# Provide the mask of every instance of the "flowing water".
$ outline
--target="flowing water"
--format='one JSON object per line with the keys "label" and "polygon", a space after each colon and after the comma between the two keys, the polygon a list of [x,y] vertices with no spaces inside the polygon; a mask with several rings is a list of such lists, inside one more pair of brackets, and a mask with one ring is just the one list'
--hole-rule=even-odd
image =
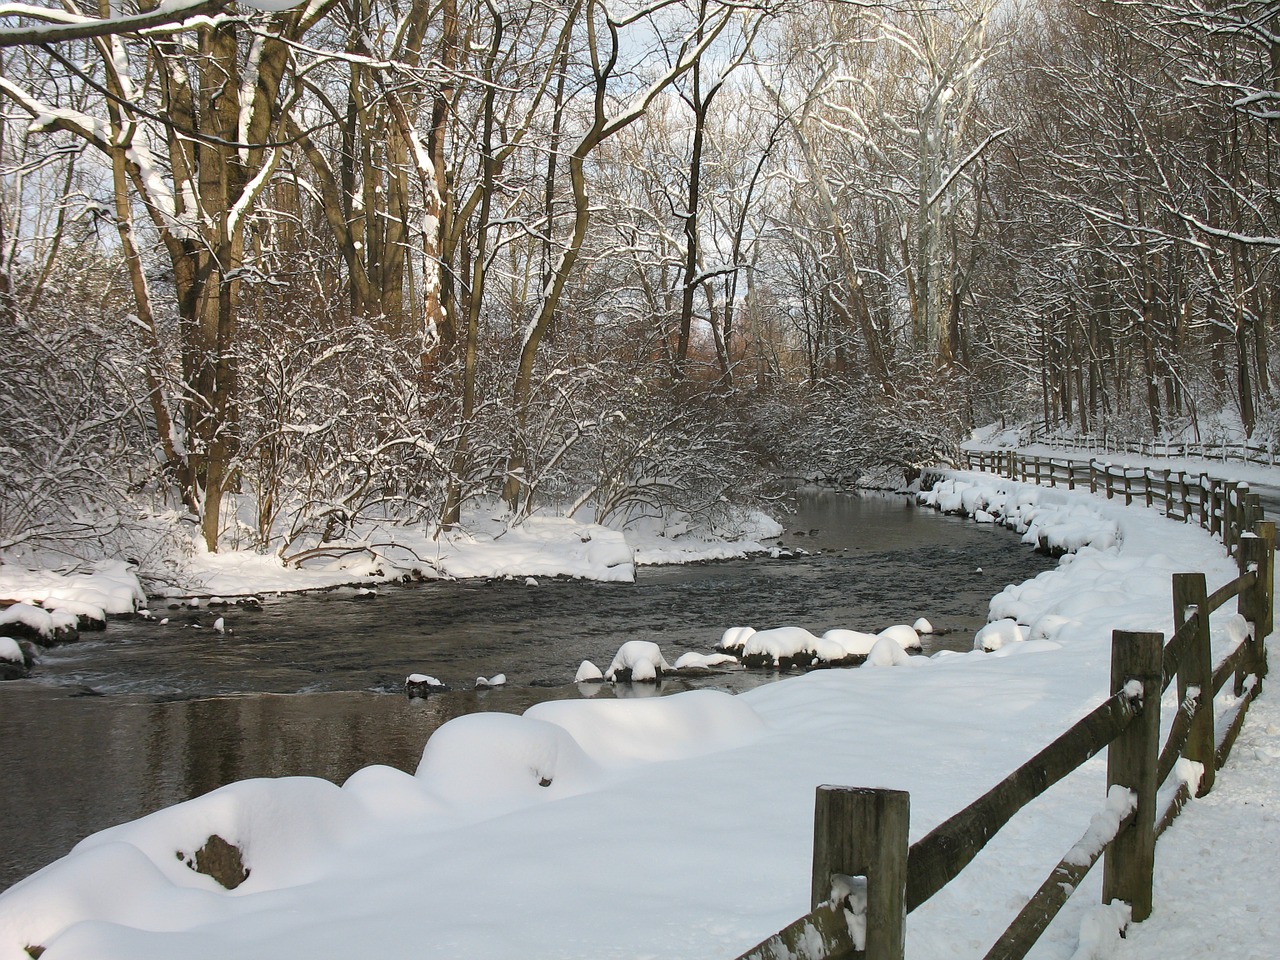
{"label": "flowing water", "polygon": [[[349,588],[305,596],[265,597],[261,611],[152,608],[170,623],[112,620],[105,632],[48,652],[32,680],[0,685],[0,743],[7,754],[0,786],[0,890],[68,851],[76,839],[248,776],[316,775],[340,782],[361,766],[383,762],[412,772],[431,731],[454,716],[485,710],[518,712],[541,700],[583,696],[652,696],[706,685],[734,692],[777,678],[773,672],[733,670],[642,685],[575,685],[572,680],[583,658],[606,668],[620,644],[631,639],[655,640],[670,663],[687,650],[710,652],[726,627],[801,625],[819,634],[833,626],[869,631],[926,616],[939,630],[924,650],[969,649],[994,593],[1052,566],[1004,531],[917,508],[905,499],[815,491],[800,493],[780,543],[800,552],[788,559],[768,558],[639,570],[635,585],[563,580],[433,583],[383,587],[372,600]],[[416,671],[440,678],[453,691],[413,701],[403,696],[404,677]],[[482,692],[473,689],[476,677],[505,673],[507,686]],[[209,627],[222,615],[232,632],[222,637]]]}

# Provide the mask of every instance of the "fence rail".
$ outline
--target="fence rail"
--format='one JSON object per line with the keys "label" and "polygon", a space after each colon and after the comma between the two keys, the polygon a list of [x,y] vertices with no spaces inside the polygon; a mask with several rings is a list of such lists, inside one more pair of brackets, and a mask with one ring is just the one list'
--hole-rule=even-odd
{"label": "fence rail", "polygon": [[[1203,766],[1196,795],[1209,792],[1267,672],[1264,638],[1273,630],[1275,524],[1258,518],[1252,529],[1236,535],[1239,576],[1209,595],[1202,572],[1173,576],[1174,631],[1166,643],[1162,633],[1113,632],[1110,697],[979,799],[908,847],[909,796],[901,791],[831,786],[817,787],[810,912],[741,956],[738,960],[843,960],[849,958],[900,960],[904,955],[906,915],[951,882],[1016,812],[1103,749],[1107,750],[1108,804],[1117,808],[1117,829],[1106,843],[1090,842],[1090,831],[1067,853],[986,955],[985,960],[1021,960],[1098,859],[1104,859],[1103,901],[1127,901],[1134,921],[1146,920],[1151,911],[1155,841],[1191,797],[1184,781],[1164,811],[1157,810],[1157,792],[1181,756]],[[1248,638],[1214,670],[1210,645],[1209,616],[1232,599],[1251,627]],[[1215,730],[1214,697],[1234,677],[1238,703],[1222,731]],[[1163,692],[1176,681],[1180,708],[1164,744],[1160,744],[1160,708]]]}
{"label": "fence rail", "polygon": [[1088,462],[1026,455],[1010,450],[965,451],[962,466],[974,471],[995,473],[1017,480],[1055,487],[1060,485],[1072,490],[1086,487],[1094,494],[1102,493],[1109,499],[1123,497],[1126,505],[1138,502],[1163,510],[1165,516],[1185,522],[1194,522],[1221,539],[1230,552],[1234,553],[1242,533],[1250,530],[1263,516],[1260,498],[1251,492],[1248,483],[1220,479],[1201,473],[1111,464],[1094,458]]}
{"label": "fence rail", "polygon": [[1042,425],[1037,425],[1030,430],[1029,441],[1057,449],[1067,449],[1091,453],[1129,454],[1158,458],[1196,458],[1224,462],[1236,462],[1275,465],[1280,454],[1280,448],[1273,439],[1263,443],[1252,443],[1247,440],[1236,442],[1177,442],[1153,440],[1149,441],[1124,440],[1108,435],[1098,436],[1089,434],[1067,437],[1049,435]]}

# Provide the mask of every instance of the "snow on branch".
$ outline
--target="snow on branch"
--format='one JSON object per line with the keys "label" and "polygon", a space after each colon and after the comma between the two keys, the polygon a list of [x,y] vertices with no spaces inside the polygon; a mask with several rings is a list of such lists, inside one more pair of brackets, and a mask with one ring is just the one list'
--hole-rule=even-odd
{"label": "snow on branch", "polygon": [[232,0],[165,0],[156,9],[144,13],[101,18],[89,18],[58,9],[18,3],[0,5],[0,20],[22,19],[43,21],[39,26],[0,27],[0,48],[63,42],[133,32],[179,23],[193,17],[219,12]]}

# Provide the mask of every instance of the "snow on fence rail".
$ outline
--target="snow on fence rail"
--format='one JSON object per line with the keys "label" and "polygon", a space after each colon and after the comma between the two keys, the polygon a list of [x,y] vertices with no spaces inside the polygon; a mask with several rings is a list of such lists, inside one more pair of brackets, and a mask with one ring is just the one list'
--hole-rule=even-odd
{"label": "snow on fence rail", "polygon": [[1208,475],[1139,466],[1114,465],[1094,459],[1085,464],[1077,461],[1024,455],[1012,450],[975,451],[961,454],[968,469],[999,474],[1017,480],[1052,486],[1064,485],[1071,490],[1087,486],[1092,493],[1104,493],[1109,500],[1123,495],[1126,505],[1137,501],[1163,509],[1165,516],[1185,522],[1195,522],[1222,540],[1229,552],[1234,553],[1241,536],[1263,517],[1259,495],[1251,493],[1247,483],[1215,478]]}
{"label": "snow on fence rail", "polygon": [[1031,442],[1059,449],[1067,449],[1093,453],[1120,453],[1153,457],[1176,458],[1194,458],[1232,462],[1254,463],[1274,466],[1280,453],[1275,442],[1270,440],[1265,444],[1244,442],[1186,443],[1188,442],[1122,440],[1112,436],[1081,435],[1073,437],[1054,436],[1041,425],[1032,428],[1029,438]]}
{"label": "snow on fence rail", "polygon": [[[1190,798],[1192,788],[1184,775],[1162,811],[1157,809],[1159,791],[1181,758],[1202,769],[1195,790],[1202,796],[1212,788],[1215,771],[1224,764],[1267,669],[1264,639],[1273,630],[1275,523],[1257,519],[1252,530],[1236,536],[1239,577],[1208,594],[1204,573],[1173,576],[1174,631],[1166,644],[1162,633],[1112,632],[1111,697],[980,798],[908,847],[909,795],[904,791],[836,786],[817,787],[810,912],[741,956],[737,960],[903,960],[907,915],[947,885],[1022,808],[1103,749],[1108,749],[1106,805],[986,955],[985,960],[1023,959],[1095,863],[1104,856],[1103,903],[1123,902],[1132,921],[1142,921],[1151,914],[1155,842]],[[1215,669],[1210,648],[1209,615],[1235,597],[1239,614],[1252,625],[1245,639]],[[1165,744],[1159,743],[1161,695],[1176,679],[1180,706]],[[1221,731],[1215,730],[1214,697],[1232,677],[1238,699]]]}

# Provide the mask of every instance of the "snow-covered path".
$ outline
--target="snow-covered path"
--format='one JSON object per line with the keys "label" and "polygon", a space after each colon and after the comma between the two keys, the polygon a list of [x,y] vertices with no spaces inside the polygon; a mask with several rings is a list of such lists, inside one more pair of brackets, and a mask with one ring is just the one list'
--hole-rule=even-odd
{"label": "snow-covered path", "polygon": [[1163,960],[1194,955],[1242,960],[1271,960],[1280,948],[1280,919],[1276,886],[1280,865],[1280,698],[1272,686],[1253,704],[1226,767],[1218,775],[1213,792],[1189,805],[1158,843],[1156,854],[1154,909],[1150,920],[1132,927],[1114,953],[1115,960]]}

